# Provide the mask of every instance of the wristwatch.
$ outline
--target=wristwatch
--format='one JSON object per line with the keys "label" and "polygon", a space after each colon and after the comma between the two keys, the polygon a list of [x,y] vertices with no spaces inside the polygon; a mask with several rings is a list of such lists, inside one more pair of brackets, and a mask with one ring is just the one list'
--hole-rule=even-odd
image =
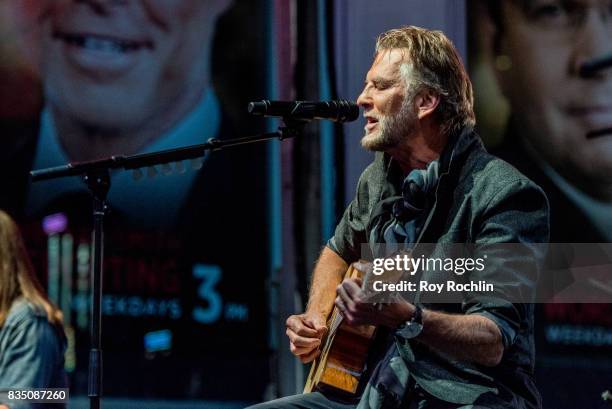
{"label": "wristwatch", "polygon": [[415,310],[410,320],[401,324],[396,331],[396,335],[397,335],[405,339],[411,339],[417,337],[421,333],[423,329],[423,325],[422,318],[423,312],[422,308],[419,304],[415,304]]}

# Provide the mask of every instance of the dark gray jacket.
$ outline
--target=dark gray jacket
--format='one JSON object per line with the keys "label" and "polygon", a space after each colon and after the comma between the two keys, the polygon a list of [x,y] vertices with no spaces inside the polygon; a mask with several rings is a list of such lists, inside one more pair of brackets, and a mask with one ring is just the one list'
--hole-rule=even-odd
{"label": "dark gray jacket", "polygon": [[[436,192],[423,230],[421,243],[469,243],[484,246],[505,243],[547,243],[549,234],[548,202],[542,190],[509,164],[487,153],[478,135],[469,128],[451,137],[440,159],[440,175]],[[404,361],[397,370],[399,379],[407,378],[407,372],[421,388],[438,399],[459,405],[478,404],[493,408],[540,408],[541,402],[533,381],[534,356],[533,323],[533,304],[510,303],[503,299],[490,299],[477,294],[466,293],[460,304],[424,304],[428,308],[454,313],[485,315],[496,323],[501,331],[505,350],[500,364],[492,368],[458,360],[415,341],[395,343]],[[375,219],[390,215],[390,205],[401,193],[403,174],[391,158],[384,154],[377,154],[375,160],[361,175],[355,197],[346,210],[328,246],[349,263],[361,258],[361,243],[367,243],[372,247],[377,236],[372,231],[379,221]],[[526,251],[505,253],[480,273],[472,272],[469,279],[475,281],[482,279],[496,282],[496,292],[520,292],[525,299],[533,299],[537,277],[544,255],[540,247],[528,247]],[[359,408],[380,408],[382,404],[380,395],[369,385]],[[429,281],[437,281],[425,271],[421,279]]]}

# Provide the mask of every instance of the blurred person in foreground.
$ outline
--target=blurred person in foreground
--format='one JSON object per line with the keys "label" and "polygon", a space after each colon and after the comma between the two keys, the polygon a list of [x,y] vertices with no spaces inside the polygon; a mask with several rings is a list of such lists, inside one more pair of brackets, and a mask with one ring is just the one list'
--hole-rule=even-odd
{"label": "blurred person in foreground", "polygon": [[[4,393],[8,390],[15,390],[27,388],[67,388],[67,379],[64,370],[64,355],[66,343],[62,322],[62,313],[50,302],[35,275],[18,226],[5,212],[0,210],[0,393]],[[6,396],[0,395],[0,409],[29,409],[31,405],[25,402],[5,401]]]}

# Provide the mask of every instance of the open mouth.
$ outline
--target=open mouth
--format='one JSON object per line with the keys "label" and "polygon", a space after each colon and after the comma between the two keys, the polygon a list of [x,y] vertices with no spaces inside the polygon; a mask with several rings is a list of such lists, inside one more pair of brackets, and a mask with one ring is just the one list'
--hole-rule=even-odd
{"label": "open mouth", "polygon": [[57,31],[53,33],[53,38],[60,40],[69,45],[92,51],[104,52],[125,53],[134,52],[143,49],[150,49],[154,47],[150,41],[138,41],[121,39],[98,35],[88,34],[81,34],[65,33]]}
{"label": "open mouth", "polygon": [[365,117],[366,119],[366,127],[370,128],[374,126],[379,122],[376,118],[370,117]]}

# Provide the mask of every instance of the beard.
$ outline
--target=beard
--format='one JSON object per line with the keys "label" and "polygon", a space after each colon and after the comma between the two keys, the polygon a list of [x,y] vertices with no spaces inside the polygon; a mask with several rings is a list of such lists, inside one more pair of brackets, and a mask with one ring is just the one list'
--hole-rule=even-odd
{"label": "beard", "polygon": [[380,116],[378,124],[378,128],[366,134],[361,140],[361,144],[364,149],[371,151],[386,151],[397,147],[407,137],[414,132],[418,122],[418,117],[413,106],[413,97],[407,96],[404,100],[398,112],[389,116]]}

